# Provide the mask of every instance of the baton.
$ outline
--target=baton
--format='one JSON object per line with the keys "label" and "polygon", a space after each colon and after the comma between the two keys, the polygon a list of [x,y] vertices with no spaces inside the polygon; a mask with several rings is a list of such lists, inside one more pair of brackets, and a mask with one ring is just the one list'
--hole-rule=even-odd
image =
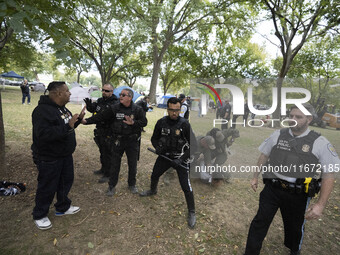
{"label": "baton", "polygon": [[[169,160],[167,161],[173,162],[173,160],[166,156],[161,154],[155,153],[157,152],[153,149],[148,147],[147,149],[157,155],[163,158],[164,159]],[[189,170],[189,168],[181,164],[177,164],[178,166],[186,170]]]}

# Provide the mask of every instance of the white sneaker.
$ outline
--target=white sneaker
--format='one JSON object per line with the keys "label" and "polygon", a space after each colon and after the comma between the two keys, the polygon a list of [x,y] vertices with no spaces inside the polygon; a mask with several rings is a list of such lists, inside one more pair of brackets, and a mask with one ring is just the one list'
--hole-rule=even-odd
{"label": "white sneaker", "polygon": [[80,211],[80,207],[74,206],[71,205],[69,209],[65,212],[60,212],[56,211],[55,214],[57,216],[69,215],[78,213]]}
{"label": "white sneaker", "polygon": [[44,218],[38,220],[34,220],[35,223],[38,228],[38,229],[45,230],[46,230],[52,227],[51,221],[50,221],[48,217],[44,217]]}

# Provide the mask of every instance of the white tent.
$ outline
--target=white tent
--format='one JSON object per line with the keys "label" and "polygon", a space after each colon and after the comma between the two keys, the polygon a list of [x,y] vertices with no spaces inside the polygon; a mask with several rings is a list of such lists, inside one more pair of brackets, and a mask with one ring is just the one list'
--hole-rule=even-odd
{"label": "white tent", "polygon": [[92,86],[88,88],[88,93],[90,94],[94,91],[99,91],[99,88],[96,86]]}
{"label": "white tent", "polygon": [[79,83],[75,82],[74,82],[70,84],[71,88],[78,87],[82,87]]}
{"label": "white tent", "polygon": [[88,90],[81,87],[72,87],[74,88],[70,89],[71,94],[70,98],[70,102],[73,102],[82,103],[84,98],[90,98],[90,94],[86,91]]}

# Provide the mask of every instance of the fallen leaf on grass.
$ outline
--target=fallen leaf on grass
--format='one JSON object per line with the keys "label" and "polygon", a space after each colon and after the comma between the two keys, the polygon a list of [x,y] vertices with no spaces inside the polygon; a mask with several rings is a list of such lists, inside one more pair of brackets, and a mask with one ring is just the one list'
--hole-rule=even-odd
{"label": "fallen leaf on grass", "polygon": [[64,238],[70,236],[68,235],[70,234],[66,233],[60,238]]}
{"label": "fallen leaf on grass", "polygon": [[156,236],[156,238],[160,238],[160,236]]}
{"label": "fallen leaf on grass", "polygon": [[198,233],[195,234],[195,239],[199,238],[198,237]]}
{"label": "fallen leaf on grass", "polygon": [[90,242],[89,241],[88,246],[89,248],[93,249],[94,247],[94,245]]}
{"label": "fallen leaf on grass", "polygon": [[198,251],[201,253],[203,253],[205,250],[205,248],[203,248]]}
{"label": "fallen leaf on grass", "polygon": [[57,242],[57,239],[55,237],[53,242],[54,246],[56,246]]}
{"label": "fallen leaf on grass", "polygon": [[118,212],[114,211],[111,211],[108,213],[112,214],[116,214],[118,216],[122,215]]}

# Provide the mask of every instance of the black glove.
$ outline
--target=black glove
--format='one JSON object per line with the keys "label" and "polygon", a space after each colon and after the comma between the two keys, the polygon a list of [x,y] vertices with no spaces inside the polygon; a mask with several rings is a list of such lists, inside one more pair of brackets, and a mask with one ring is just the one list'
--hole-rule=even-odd
{"label": "black glove", "polygon": [[85,103],[87,108],[90,107],[91,107],[92,104],[92,100],[89,98],[85,98],[83,99]]}
{"label": "black glove", "polygon": [[158,146],[154,149],[156,150],[156,154],[161,155],[163,152],[163,148],[159,146]]}
{"label": "black glove", "polygon": [[175,159],[173,160],[171,165],[173,166],[171,167],[179,167],[177,166],[181,165],[182,161],[180,158]]}

